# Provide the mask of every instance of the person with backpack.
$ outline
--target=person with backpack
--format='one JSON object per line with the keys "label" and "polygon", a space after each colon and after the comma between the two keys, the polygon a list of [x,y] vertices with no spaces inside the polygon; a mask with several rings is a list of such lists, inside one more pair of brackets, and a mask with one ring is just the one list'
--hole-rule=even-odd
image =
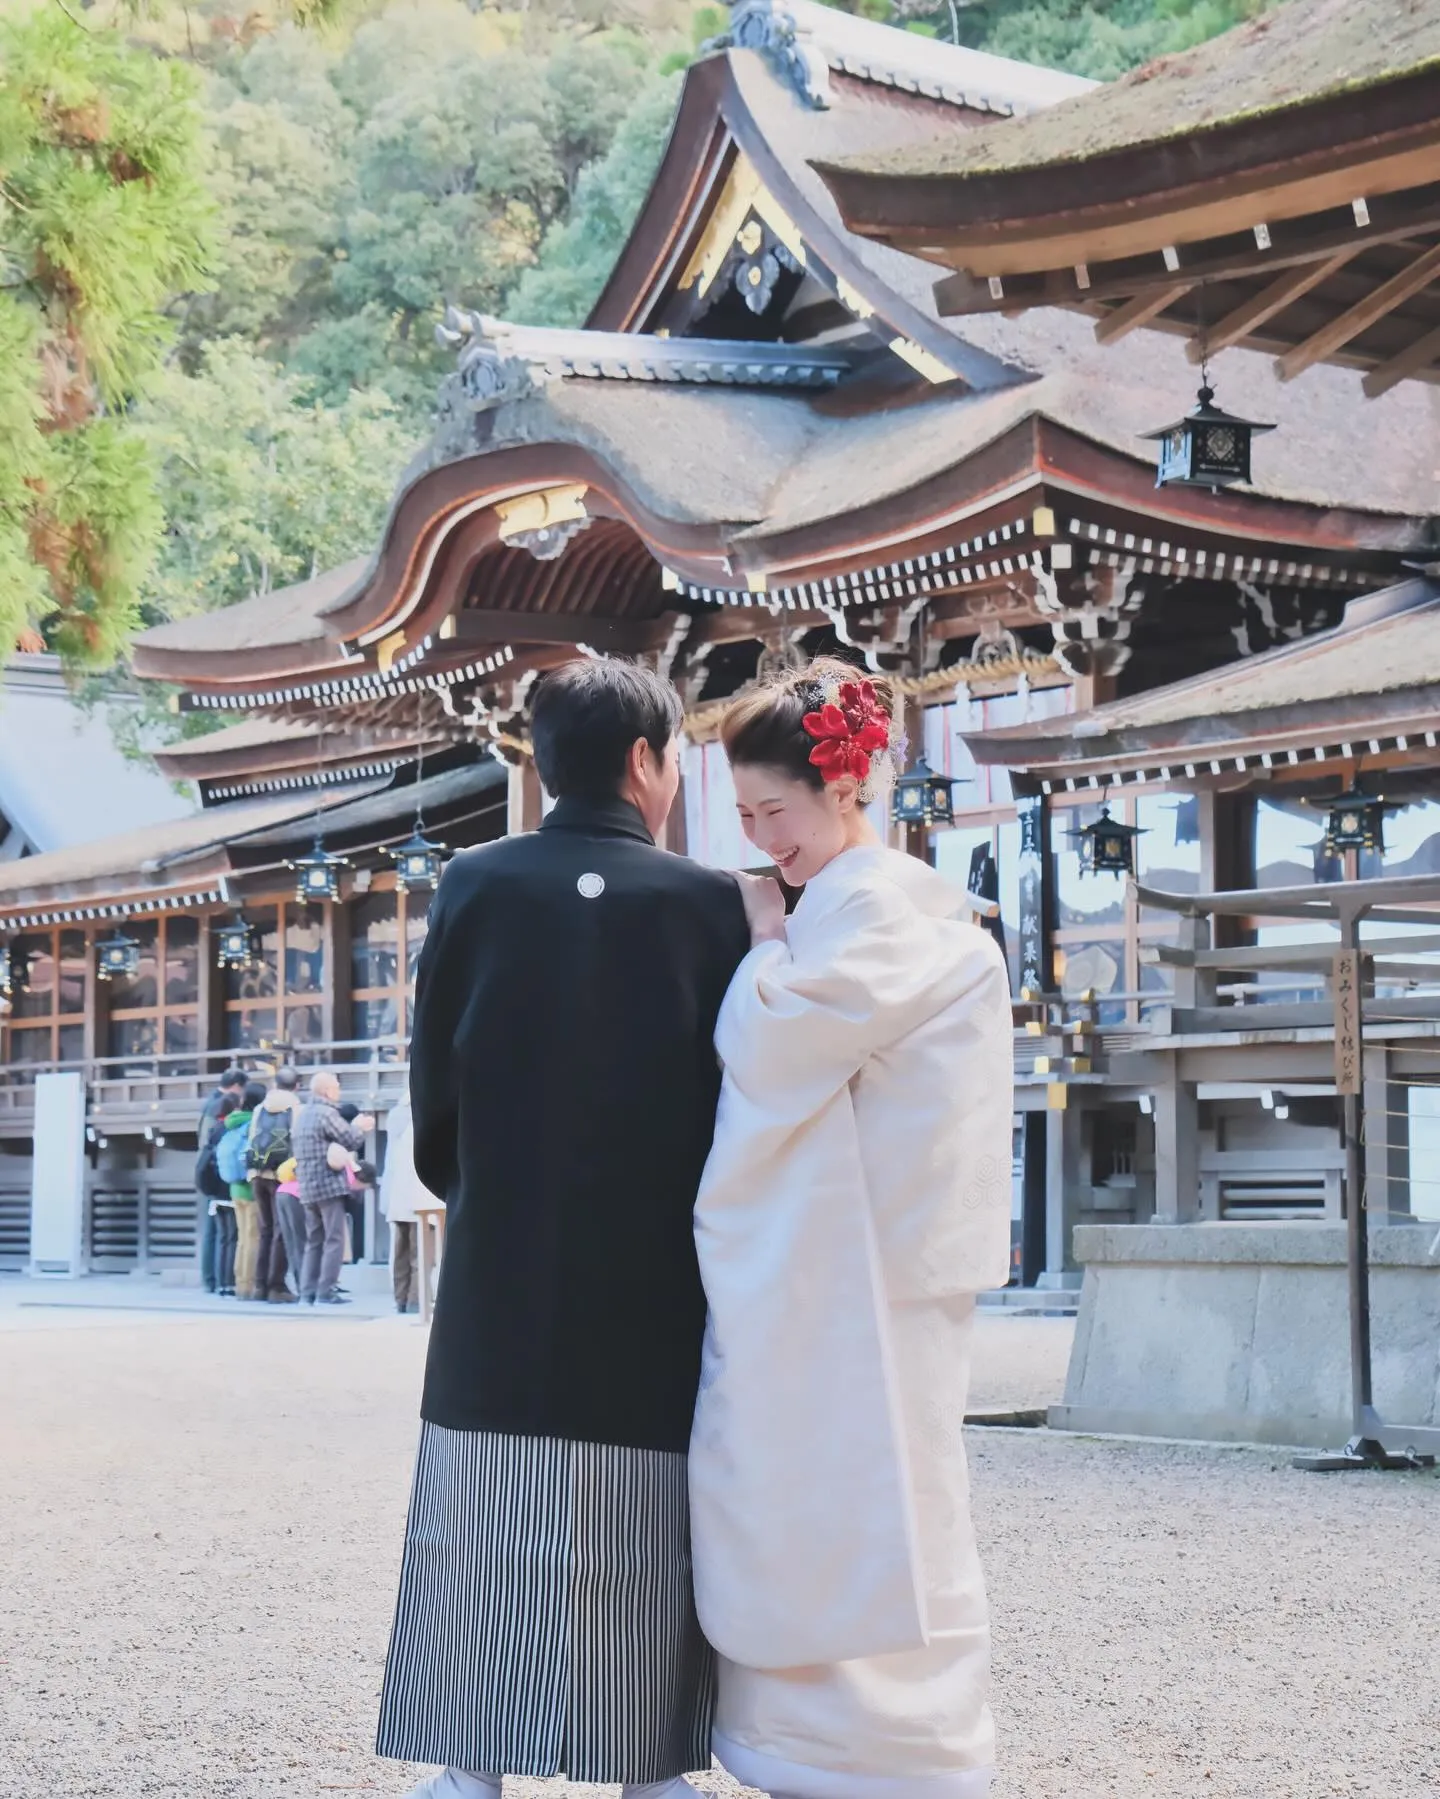
{"label": "person with backpack", "polygon": [[[279,1194],[279,1171],[293,1156],[292,1127],[300,1106],[297,1071],[285,1065],[277,1070],[274,1084],[251,1119],[249,1138],[249,1172],[258,1225],[255,1297],[273,1303],[297,1303],[297,1294],[286,1283],[287,1268],[293,1271],[298,1286],[303,1256],[304,1226],[298,1202]],[[287,1202],[293,1204],[294,1217],[287,1210]]]}
{"label": "person with backpack", "polygon": [[245,1086],[239,1106],[228,1114],[216,1150],[216,1163],[220,1176],[227,1182],[235,1214],[236,1238],[234,1292],[241,1299],[265,1298],[263,1292],[257,1295],[255,1285],[258,1244],[258,1218],[249,1176],[249,1129],[254,1112],[263,1104],[266,1091],[262,1083],[251,1081]]}
{"label": "person with backpack", "polygon": [[205,1101],[197,1126],[196,1190],[197,1194],[197,1237],[202,1285],[209,1292],[217,1292],[221,1285],[219,1274],[219,1256],[222,1234],[217,1211],[216,1177],[212,1172],[209,1187],[200,1178],[208,1154],[213,1171],[213,1147],[216,1129],[222,1115],[222,1101],[230,1100],[227,1112],[239,1098],[245,1084],[245,1074],[238,1066],[231,1066],[222,1073],[216,1087]]}
{"label": "person with backpack", "polygon": [[202,1278],[207,1289],[222,1297],[233,1296],[236,1240],[235,1214],[229,1184],[221,1175],[218,1166],[218,1147],[226,1132],[226,1120],[235,1109],[245,1081],[241,1075],[235,1092],[221,1088],[213,1111],[208,1118],[202,1115],[195,1179],[197,1190],[205,1207],[205,1227],[202,1239]]}

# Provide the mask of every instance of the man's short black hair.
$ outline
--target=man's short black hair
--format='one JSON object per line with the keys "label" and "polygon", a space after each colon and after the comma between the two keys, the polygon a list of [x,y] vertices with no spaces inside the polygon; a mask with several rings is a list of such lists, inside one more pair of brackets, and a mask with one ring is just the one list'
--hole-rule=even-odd
{"label": "man's short black hair", "polygon": [[220,1077],[219,1085],[222,1090],[233,1090],[242,1089],[246,1084],[248,1078],[245,1072],[237,1066],[231,1066],[224,1071]]}
{"label": "man's short black hair", "polygon": [[532,739],[537,772],[546,791],[556,799],[569,796],[598,800],[614,797],[624,776],[628,752],[643,737],[659,758],[682,727],[683,710],[678,694],[668,681],[641,665],[602,657],[565,664],[538,684],[532,707]]}

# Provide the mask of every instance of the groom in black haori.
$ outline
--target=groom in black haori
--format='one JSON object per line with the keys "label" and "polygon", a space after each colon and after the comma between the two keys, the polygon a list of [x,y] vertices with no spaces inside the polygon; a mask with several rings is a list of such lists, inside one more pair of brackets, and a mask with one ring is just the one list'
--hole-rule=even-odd
{"label": "groom in black haori", "polygon": [[505,1773],[623,1784],[632,1799],[685,1794],[684,1770],[709,1766],[714,1672],[693,1604],[686,1471],[705,1316],[691,1214],[713,1132],[720,1077],[712,1041],[719,1004],[750,937],[737,882],[655,846],[679,786],[680,703],[671,686],[645,669],[609,660],[568,664],[540,684],[533,706],[534,757],[543,785],[558,802],[539,830],[457,855],[439,885],[418,977],[411,1066],[416,1172],[448,1202],[447,1243],[421,1405],[423,1419],[377,1743],[380,1755],[442,1766],[415,1799],[488,1799]]}

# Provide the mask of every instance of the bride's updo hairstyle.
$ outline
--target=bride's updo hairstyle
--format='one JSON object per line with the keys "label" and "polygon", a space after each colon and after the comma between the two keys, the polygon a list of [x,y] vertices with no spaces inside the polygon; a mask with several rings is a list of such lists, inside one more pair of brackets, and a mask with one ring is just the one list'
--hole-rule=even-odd
{"label": "bride's updo hairstyle", "polygon": [[[899,733],[895,722],[896,696],[890,681],[835,658],[819,658],[802,671],[769,679],[739,699],[726,711],[719,734],[730,766],[757,766],[772,769],[819,792],[841,773],[856,774],[861,802],[868,805],[889,782],[894,770]],[[870,719],[867,736],[857,739],[848,728],[857,722],[856,704],[846,705],[840,716],[848,721],[846,737],[828,737],[817,720],[831,717],[842,704],[842,689],[847,700],[858,701],[861,716]],[[825,752],[823,745],[852,742],[871,745],[858,755],[868,766],[865,775],[859,775],[859,759],[846,768]]]}

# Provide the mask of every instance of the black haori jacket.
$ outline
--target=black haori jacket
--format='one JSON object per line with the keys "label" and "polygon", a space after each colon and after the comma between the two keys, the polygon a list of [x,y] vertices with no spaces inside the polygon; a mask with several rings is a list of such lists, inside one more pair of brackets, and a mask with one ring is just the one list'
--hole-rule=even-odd
{"label": "black haori jacket", "polygon": [[706,1310],[693,1241],[692,1209],[713,1133],[720,1076],[712,1040],[719,1004],[750,939],[735,880],[657,848],[632,805],[562,800],[538,831],[458,854],[443,874],[419,965],[411,1069],[416,1170],[427,1187],[448,1200],[447,1239],[421,1413],[436,1425],[680,1451],[688,1447]]}

